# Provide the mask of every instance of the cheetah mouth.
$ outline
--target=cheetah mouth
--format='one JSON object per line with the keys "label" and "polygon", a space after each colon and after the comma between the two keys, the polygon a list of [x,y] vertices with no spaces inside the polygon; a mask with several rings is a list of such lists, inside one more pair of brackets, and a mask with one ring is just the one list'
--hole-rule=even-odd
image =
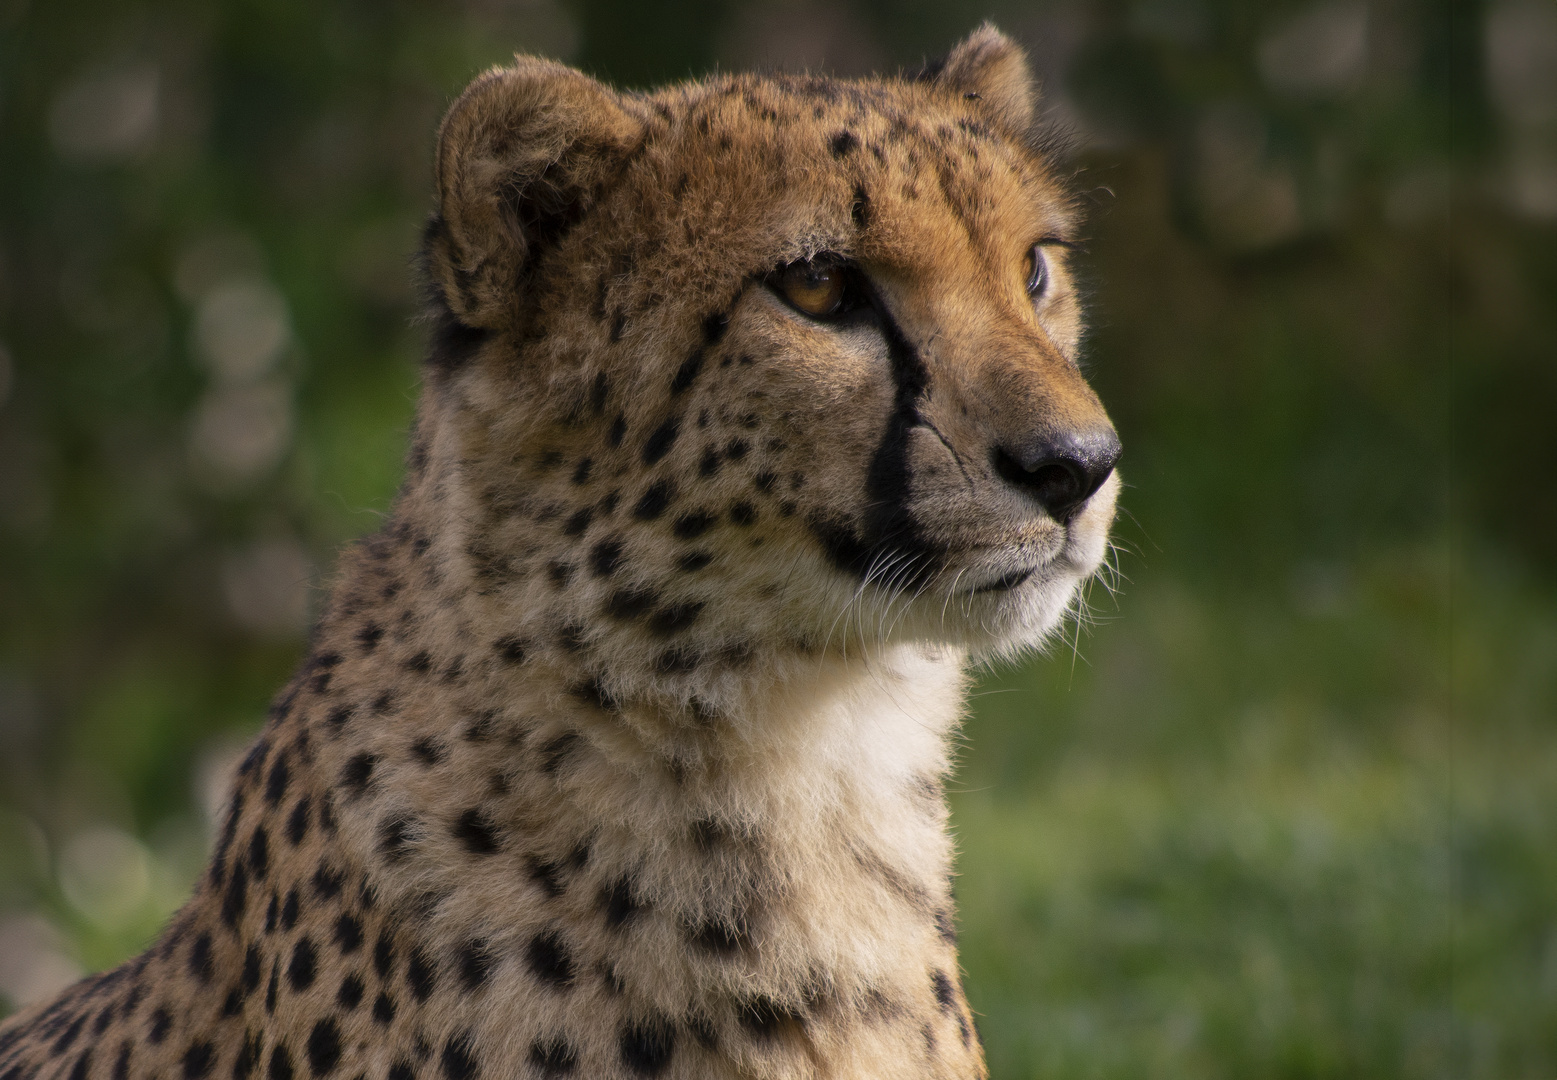
{"label": "cheetah mouth", "polygon": [[969,595],[979,595],[1013,590],[1028,581],[1036,571],[1035,568],[1027,568],[1009,572],[994,580],[976,586],[969,590]]}

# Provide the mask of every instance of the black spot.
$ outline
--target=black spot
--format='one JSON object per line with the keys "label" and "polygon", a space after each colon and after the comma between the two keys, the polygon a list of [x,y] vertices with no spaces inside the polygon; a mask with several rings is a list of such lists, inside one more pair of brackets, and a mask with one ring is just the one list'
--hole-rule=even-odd
{"label": "black spot", "polygon": [[292,1080],[293,1074],[293,1067],[289,1051],[284,1044],[278,1043],[272,1048],[267,1068],[268,1080]]}
{"label": "black spot", "polygon": [[473,1041],[470,1032],[463,1032],[447,1040],[442,1052],[440,1063],[445,1080],[474,1080],[478,1072],[477,1062],[474,1056]]}
{"label": "black spot", "polygon": [[295,991],[303,991],[309,988],[315,980],[317,972],[317,950],[310,938],[304,936],[295,944],[287,971],[288,984]]}
{"label": "black spot", "polygon": [[795,502],[788,500],[784,500],[779,503],[779,511],[781,516],[786,518],[794,516],[798,511],[798,506]]}
{"label": "black spot", "polygon": [[552,560],[547,567],[547,576],[555,586],[560,587],[566,586],[571,578],[573,571],[573,565],[559,560]]}
{"label": "black spot", "polygon": [[165,1007],[159,1007],[151,1014],[147,1037],[152,1044],[161,1044],[167,1036],[172,1024],[172,1016]]}
{"label": "black spot", "polygon": [[574,1047],[559,1038],[544,1042],[536,1042],[532,1044],[529,1054],[529,1061],[544,1079],[565,1076],[573,1071],[577,1063],[577,1053]]}
{"label": "black spot", "polygon": [[591,568],[596,576],[608,576],[615,572],[621,563],[624,545],[620,539],[611,538],[598,542],[591,551]]}
{"label": "black spot", "polygon": [[339,705],[330,709],[326,716],[326,721],[331,737],[338,736],[355,711],[350,705]]}
{"label": "black spot", "polygon": [[325,1018],[316,1022],[311,1031],[306,1044],[306,1054],[312,1075],[316,1077],[322,1077],[330,1073],[338,1064],[341,1054],[340,1031],[335,1021],[331,1018]]}
{"label": "black spot", "polygon": [[429,653],[424,650],[418,652],[403,662],[404,669],[416,674],[426,674],[432,669],[432,659]]}
{"label": "black spot", "polygon": [[[232,1080],[246,1080],[252,1073],[259,1060],[261,1052],[261,1036],[246,1031],[232,1070]],[[114,1080],[125,1080],[116,1067]],[[124,1053],[124,1059],[127,1067],[128,1054]],[[126,1066],[125,1077],[129,1074]]]}
{"label": "black spot", "polygon": [[251,837],[249,847],[249,866],[255,879],[263,880],[268,872],[269,861],[268,842],[268,835],[263,826],[258,826]]}
{"label": "black spot", "polygon": [[351,954],[361,947],[364,939],[362,924],[358,918],[348,912],[340,915],[336,922],[334,930],[334,941],[343,955]]}
{"label": "black spot", "polygon": [[466,991],[474,990],[483,984],[488,978],[495,963],[495,959],[483,940],[474,939],[464,943],[457,952],[458,974],[462,985]]}
{"label": "black spot", "polygon": [[[262,738],[252,746],[240,762],[237,772],[240,777],[247,777],[262,767],[271,747],[268,739]],[[0,1052],[4,1051],[5,1045],[0,1043]]]}
{"label": "black spot", "polygon": [[221,908],[221,915],[224,925],[232,929],[236,929],[246,907],[248,880],[247,870],[243,864],[235,863],[223,894]]}
{"label": "black spot", "polygon": [[700,571],[713,561],[715,555],[706,551],[694,551],[680,557],[677,562],[678,571],[689,573]]}
{"label": "black spot", "polygon": [[608,927],[616,928],[622,926],[643,909],[635,897],[631,880],[623,877],[616,880],[602,890],[599,901],[605,912],[605,920]]}
{"label": "black spot", "polygon": [[416,1075],[413,1065],[405,1059],[401,1059],[392,1064],[387,1074],[387,1080],[415,1080]]}
{"label": "black spot", "polygon": [[371,704],[371,710],[374,715],[381,716],[390,712],[395,705],[395,692],[391,690],[385,690],[380,693]]}
{"label": "black spot", "polygon": [[563,530],[564,535],[572,537],[581,535],[587,530],[592,521],[594,512],[592,507],[586,506],[573,514],[565,524]]}
{"label": "black spot", "polygon": [[704,343],[709,346],[715,345],[723,338],[729,327],[730,318],[728,312],[716,312],[705,319],[702,324],[702,331]]}
{"label": "black spot", "polygon": [[425,765],[430,766],[440,763],[445,756],[445,749],[440,743],[430,736],[424,736],[413,743],[411,749],[414,756]]}
{"label": "black spot", "polygon": [[316,894],[322,899],[331,899],[339,894],[344,882],[344,874],[325,863],[321,862],[311,880]]}
{"label": "black spot", "polygon": [[675,499],[675,486],[670,480],[660,480],[647,489],[634,507],[634,516],[641,520],[652,520],[658,518]]}
{"label": "black spot", "polygon": [[755,412],[749,412],[744,414],[740,418],[740,422],[742,426],[750,430],[759,427],[761,423],[761,418]]}
{"label": "black spot", "polygon": [[711,1019],[700,1012],[693,1012],[686,1020],[687,1027],[699,1045],[708,1050],[713,1050],[717,1048],[718,1042],[717,1032]]}
{"label": "black spot", "polygon": [[773,472],[769,471],[764,471],[759,473],[753,478],[753,482],[756,488],[761,492],[765,494],[770,493],[775,485],[777,478]]}
{"label": "black spot", "polygon": [[543,983],[555,989],[563,989],[571,984],[575,973],[575,965],[571,954],[558,934],[551,930],[533,936],[526,949],[526,959],[532,973]]}
{"label": "black spot", "polygon": [[376,648],[384,633],[383,627],[376,623],[370,622],[365,624],[360,628],[355,636],[360,647],[365,651],[371,651]]}
{"label": "black spot", "polygon": [[700,460],[699,467],[699,474],[704,477],[711,477],[719,470],[722,460],[718,451],[712,448],[706,448]]}
{"label": "black spot", "polygon": [[375,767],[379,759],[378,755],[370,752],[361,752],[351,757],[342,769],[340,783],[353,795],[360,795],[369,784]]}
{"label": "black spot", "polygon": [[361,1002],[366,988],[361,977],[355,974],[350,974],[344,978],[339,987],[337,994],[337,1003],[344,1009],[348,1011],[354,1010]]}
{"label": "black spot", "polygon": [[443,299],[439,298],[435,304],[426,363],[433,369],[446,372],[458,369],[470,360],[490,336],[490,330],[470,326],[458,319]]}
{"label": "black spot", "polygon": [[643,465],[654,465],[669,452],[679,433],[679,417],[671,416],[664,421],[653,431],[645,442],[641,454]]}
{"label": "black spot", "polygon": [[251,944],[246,950],[240,984],[243,993],[247,995],[257,989],[262,975],[262,960],[258,947]]}
{"label": "black spot", "polygon": [[281,925],[284,930],[290,930],[294,928],[297,922],[299,914],[299,895],[297,890],[294,888],[289,890],[284,899],[281,911]]}
{"label": "black spot", "polygon": [[657,657],[654,665],[656,670],[663,674],[682,674],[695,670],[702,660],[701,654],[691,650],[679,649],[671,649],[662,653]]}
{"label": "black spot", "polygon": [[478,807],[464,811],[451,829],[456,839],[460,840],[466,849],[473,854],[484,855],[495,853],[499,847],[499,840],[492,822]]}
{"label": "black spot", "polygon": [[746,947],[750,942],[749,931],[742,920],[734,923],[719,919],[712,919],[691,928],[689,938],[694,945],[708,952],[718,955],[730,955]]}
{"label": "black spot", "polygon": [[729,516],[731,521],[739,526],[748,527],[754,524],[757,519],[757,510],[749,503],[743,501],[733,504],[729,509]]}
{"label": "black spot", "polygon": [[725,456],[732,460],[741,460],[747,453],[749,448],[747,443],[741,439],[737,438],[729,441],[726,446],[724,452]]}
{"label": "black spot", "polygon": [[696,622],[704,606],[703,602],[689,602],[673,605],[656,611],[647,623],[649,631],[660,636],[671,636],[686,630]]}
{"label": "black spot", "polygon": [[619,1040],[620,1055],[623,1062],[630,1070],[638,1075],[651,1077],[663,1072],[673,1055],[675,1044],[675,1031],[669,1023],[661,1018],[643,1022],[628,1024],[622,1029]]}
{"label": "black spot", "polygon": [[677,538],[685,540],[696,538],[709,530],[717,522],[717,517],[705,511],[695,511],[679,516],[675,521],[673,527],[674,534]]}
{"label": "black spot", "polygon": [[527,858],[527,866],[530,878],[548,898],[555,898],[562,895],[564,887],[560,879],[562,868],[559,864],[532,855]]}
{"label": "black spot", "polygon": [[604,608],[606,614],[619,619],[629,619],[641,616],[659,604],[662,599],[659,594],[651,590],[639,587],[615,590],[608,598]]}
{"label": "black spot", "polygon": [[608,437],[611,447],[620,447],[626,433],[627,425],[624,413],[619,413],[613,422],[609,430]]}
{"label": "black spot", "polygon": [[931,980],[933,990],[937,1002],[943,1011],[951,1011],[955,1005],[955,993],[951,981],[944,972],[937,970],[932,973]]}
{"label": "black spot", "polygon": [[951,911],[947,909],[939,909],[935,915],[935,925],[939,936],[948,943],[955,944],[957,940],[957,933],[954,920]]}
{"label": "black spot", "polygon": [[[89,1015],[83,1012],[75,1017],[65,1030],[56,1040],[49,1051],[54,1055],[62,1054],[75,1042],[86,1022]],[[55,1017],[55,1023],[64,1023],[65,1016]],[[44,1028],[50,1034],[55,1028],[51,1025]]]}
{"label": "black spot", "polygon": [[426,1001],[435,988],[437,975],[435,963],[419,948],[412,951],[409,959],[406,978],[413,997],[419,1001]]}
{"label": "black spot", "polygon": [[375,970],[381,979],[386,979],[390,976],[394,962],[394,942],[388,930],[380,932],[373,949],[373,961]]}
{"label": "black spot", "polygon": [[187,963],[188,972],[204,985],[209,985],[213,976],[212,941],[210,933],[204,932],[197,936],[191,946]]}
{"label": "black spot", "polygon": [[569,731],[557,736],[538,750],[542,771],[547,774],[554,774],[572,753],[578,748],[581,738],[576,732]]}
{"label": "black spot", "polygon": [[678,395],[690,388],[703,367],[705,358],[705,348],[699,347],[680,365],[671,383],[670,390],[672,395]]}
{"label": "black spot", "polygon": [[839,158],[846,156],[858,147],[858,140],[852,132],[845,130],[837,133],[831,138],[829,144],[832,155]]}
{"label": "black spot", "polygon": [[740,1013],[740,1021],[743,1027],[753,1035],[760,1038],[770,1038],[777,1034],[782,1027],[800,1022],[802,1018],[799,1014],[767,997],[759,996],[744,1003]]}
{"label": "black spot", "polygon": [[381,992],[377,997],[374,1003],[372,1013],[374,1019],[377,1023],[387,1026],[393,1022],[397,1009],[394,1000],[386,993]]}
{"label": "black spot", "polygon": [[281,751],[277,756],[272,765],[268,774],[264,796],[266,803],[273,807],[279,803],[285,794],[290,780],[289,768],[286,751]]}
{"label": "black spot", "polygon": [[[93,1024],[93,1033],[100,1036],[112,1022],[114,1014],[114,1006],[111,1004],[102,1008]],[[0,1043],[0,1052],[4,1051],[4,1045]]]}
{"label": "black spot", "polygon": [[182,1074],[185,1080],[200,1080],[209,1074],[215,1062],[216,1052],[212,1042],[201,1040],[192,1043],[187,1049],[182,1060]]}

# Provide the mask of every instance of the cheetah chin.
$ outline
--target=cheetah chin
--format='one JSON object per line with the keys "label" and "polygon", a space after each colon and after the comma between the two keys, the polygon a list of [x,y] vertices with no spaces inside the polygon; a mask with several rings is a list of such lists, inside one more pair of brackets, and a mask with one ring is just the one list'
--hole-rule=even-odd
{"label": "cheetah chin", "polygon": [[1102,562],[1117,493],[1118,437],[1078,367],[1083,322],[1071,262],[1080,236],[1078,211],[1035,120],[1035,93],[1022,51],[987,25],[917,76],[844,81],[812,76],[720,75],[643,94],[621,93],[559,64],[524,56],[475,80],[442,122],[436,160],[437,207],[423,239],[430,345],[405,481],[385,529],[348,549],[304,662],[238,770],[220,834],[194,895],[147,952],[0,1026],[0,1079],[489,1080],[512,1077],[974,1078],[986,1071],[958,967],[945,799],[970,660],[1038,645]]}

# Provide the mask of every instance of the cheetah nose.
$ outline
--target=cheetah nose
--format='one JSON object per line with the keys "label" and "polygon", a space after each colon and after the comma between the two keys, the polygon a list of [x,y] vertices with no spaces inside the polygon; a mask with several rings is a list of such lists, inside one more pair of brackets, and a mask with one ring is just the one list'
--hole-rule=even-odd
{"label": "cheetah nose", "polygon": [[1017,446],[997,446],[993,453],[995,470],[1005,480],[1034,498],[1056,522],[1066,523],[1106,480],[1113,470],[1121,451],[1121,445],[1115,429],[1110,426],[1081,431],[1047,432],[1036,435]]}

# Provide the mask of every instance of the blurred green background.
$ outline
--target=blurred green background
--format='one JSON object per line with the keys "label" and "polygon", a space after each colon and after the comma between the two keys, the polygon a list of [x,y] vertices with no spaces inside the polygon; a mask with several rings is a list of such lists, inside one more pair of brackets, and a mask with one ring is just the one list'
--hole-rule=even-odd
{"label": "blurred green background", "polygon": [[1088,618],[1045,658],[982,677],[955,795],[966,977],[996,1077],[1542,1077],[1557,1075],[1557,75],[1557,3],[1384,0],[989,0],[800,0],[784,4],[712,0],[0,0],[0,1011],[142,948],[197,874],[223,772],[296,660],[337,546],[376,527],[397,484],[421,345],[408,259],[429,200],[429,160],[439,112],[475,72],[517,50],[539,50],[631,87],[751,64],[855,73],[918,65],[989,16],[1029,47],[1052,116],[1077,136],[1069,166],[1092,211],[1085,264],[1095,307],[1089,369],[1126,442],[1119,592],[1093,588]]}

